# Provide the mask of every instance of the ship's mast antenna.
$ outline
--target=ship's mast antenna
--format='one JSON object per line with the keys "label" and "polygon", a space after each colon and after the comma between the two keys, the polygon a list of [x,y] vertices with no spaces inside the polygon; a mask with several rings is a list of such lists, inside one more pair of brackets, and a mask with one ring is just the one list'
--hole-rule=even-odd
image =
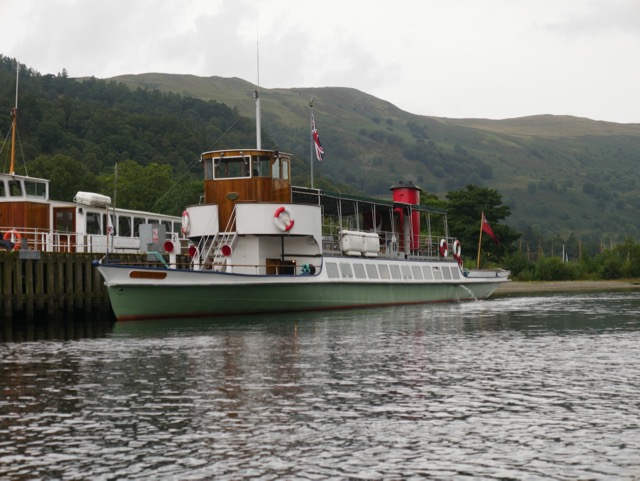
{"label": "ship's mast antenna", "polygon": [[254,96],[256,103],[256,141],[257,149],[261,149],[261,110],[259,90],[260,86],[260,81],[259,76],[260,72],[259,57],[259,40],[258,21],[256,24],[256,48],[257,76],[257,87],[254,92]]}
{"label": "ship's mast antenna", "polygon": [[11,129],[12,133],[11,150],[10,167],[9,171],[10,175],[15,175],[15,151],[16,141],[17,119],[18,100],[18,96],[19,70],[19,62],[16,62],[16,85],[15,106],[11,112],[11,120],[12,118]]}

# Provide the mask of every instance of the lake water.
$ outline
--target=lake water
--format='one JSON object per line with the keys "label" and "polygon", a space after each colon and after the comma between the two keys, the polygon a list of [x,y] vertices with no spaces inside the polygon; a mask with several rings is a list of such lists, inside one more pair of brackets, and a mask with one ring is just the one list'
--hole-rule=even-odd
{"label": "lake water", "polygon": [[615,292],[494,298],[490,301],[242,319],[118,323],[86,338],[73,331],[75,339],[0,343],[0,479],[43,479],[165,479],[188,480],[211,479],[365,479],[510,479],[535,480],[640,479],[640,292]]}

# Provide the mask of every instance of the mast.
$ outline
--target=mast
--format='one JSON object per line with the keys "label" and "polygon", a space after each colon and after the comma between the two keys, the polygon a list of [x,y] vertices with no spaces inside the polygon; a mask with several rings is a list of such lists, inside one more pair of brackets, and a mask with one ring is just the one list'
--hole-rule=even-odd
{"label": "mast", "polygon": [[313,128],[313,105],[315,99],[311,98],[308,103],[310,111],[309,123],[310,139],[310,186],[313,190],[314,186],[314,177],[313,154],[314,149]]}
{"label": "mast", "polygon": [[254,97],[256,101],[256,148],[261,150],[261,109],[259,91],[260,85],[260,81],[259,74],[260,76],[259,53],[259,39],[258,24],[256,24],[256,53],[257,75],[257,82],[256,89],[254,92]]}
{"label": "mast", "polygon": [[482,212],[481,217],[481,218],[478,247],[477,260],[477,269],[480,269],[480,260],[481,250],[482,236],[483,230],[484,216],[484,212]]}
{"label": "mast", "polygon": [[15,105],[11,112],[11,117],[12,121],[11,126],[12,135],[11,146],[10,167],[9,171],[10,175],[15,175],[15,152],[16,140],[17,120],[18,98],[19,67],[19,63],[17,63],[16,74],[16,86]]}
{"label": "mast", "polygon": [[254,93],[254,97],[256,101],[256,148],[260,150],[261,148],[261,115],[260,102],[259,91],[255,89]]}

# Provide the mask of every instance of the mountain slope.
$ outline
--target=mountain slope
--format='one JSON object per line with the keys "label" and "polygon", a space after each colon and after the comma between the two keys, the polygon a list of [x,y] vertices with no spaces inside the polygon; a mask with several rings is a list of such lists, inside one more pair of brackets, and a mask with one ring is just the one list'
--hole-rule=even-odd
{"label": "mountain slope", "polygon": [[[572,233],[589,240],[620,239],[627,235],[640,237],[640,220],[634,215],[640,204],[640,124],[619,124],[565,116],[544,115],[503,120],[435,118],[410,114],[368,94],[349,88],[297,88],[293,89],[261,89],[263,128],[281,149],[296,154],[296,180],[304,182],[309,176],[309,99],[314,98],[314,114],[326,154],[325,161],[315,165],[315,176],[352,185],[356,189],[375,195],[388,195],[388,185],[397,180],[412,180],[429,192],[443,196],[447,191],[473,184],[497,189],[513,212],[508,222],[520,230],[530,227],[548,237],[556,235],[565,237]],[[238,78],[202,77],[154,73],[122,76],[112,79],[132,87],[176,92],[206,100],[215,100],[235,107],[246,116],[255,117],[254,85]]]}

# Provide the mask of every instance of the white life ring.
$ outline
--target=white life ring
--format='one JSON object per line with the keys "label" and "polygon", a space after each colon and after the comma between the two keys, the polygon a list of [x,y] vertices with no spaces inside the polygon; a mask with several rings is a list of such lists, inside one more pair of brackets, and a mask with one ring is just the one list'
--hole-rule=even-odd
{"label": "white life ring", "polygon": [[439,244],[439,251],[441,256],[443,257],[447,257],[448,255],[448,247],[447,243],[445,239],[441,239],[440,243]]}
{"label": "white life ring", "polygon": [[295,222],[291,211],[287,208],[282,206],[277,209],[274,214],[274,223],[277,229],[283,232],[289,232],[293,227]]}
{"label": "white life ring", "polygon": [[181,232],[186,236],[189,234],[190,230],[190,220],[188,212],[184,209],[182,216],[182,221]]}
{"label": "white life ring", "polygon": [[455,240],[453,246],[453,257],[457,262],[461,270],[463,267],[463,261],[461,255],[461,244],[459,240]]}
{"label": "white life ring", "polygon": [[453,246],[453,257],[457,259],[460,258],[461,254],[461,244],[459,240],[455,240]]}

